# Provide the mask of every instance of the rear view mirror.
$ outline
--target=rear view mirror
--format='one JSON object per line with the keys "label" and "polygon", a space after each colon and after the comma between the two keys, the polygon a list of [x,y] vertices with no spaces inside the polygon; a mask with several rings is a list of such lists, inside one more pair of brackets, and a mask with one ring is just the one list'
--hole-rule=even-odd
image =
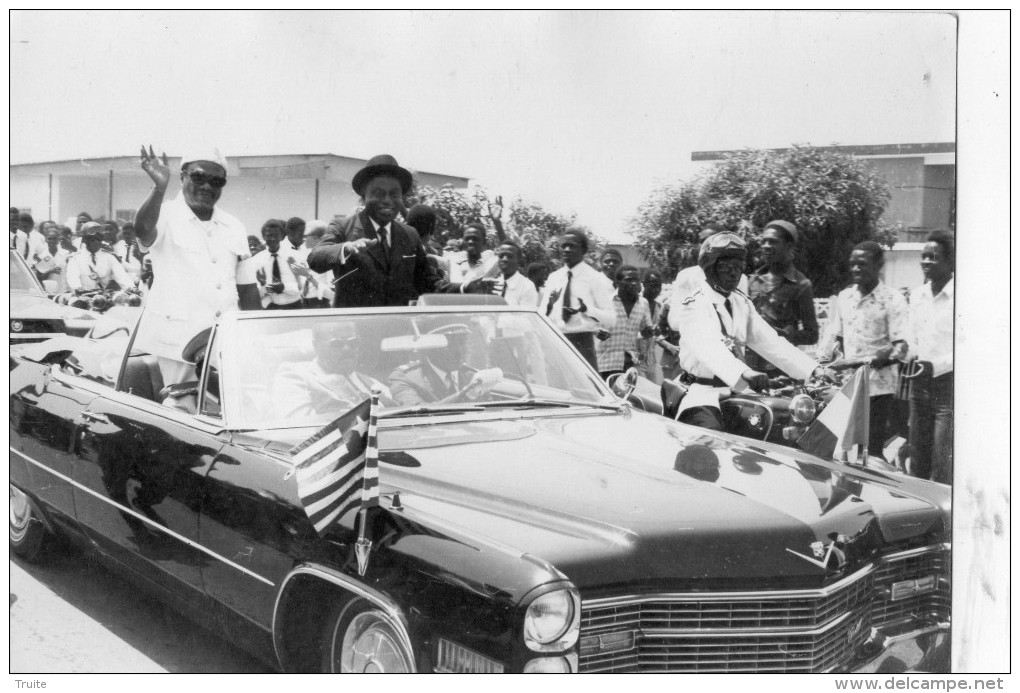
{"label": "rear view mirror", "polygon": [[423,334],[421,335],[405,335],[385,338],[381,341],[380,348],[382,352],[390,352],[435,349],[439,349],[447,347],[448,343],[446,336],[442,334]]}

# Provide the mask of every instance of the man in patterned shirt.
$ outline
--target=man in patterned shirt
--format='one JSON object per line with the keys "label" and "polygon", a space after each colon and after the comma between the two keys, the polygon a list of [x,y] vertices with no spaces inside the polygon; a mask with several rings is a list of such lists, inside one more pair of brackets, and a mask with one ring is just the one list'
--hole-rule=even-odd
{"label": "man in patterned shirt", "polygon": [[631,366],[644,365],[638,342],[639,337],[647,339],[652,336],[652,321],[648,302],[640,293],[641,286],[638,269],[630,265],[620,265],[614,277],[617,289],[612,301],[616,316],[615,324],[609,329],[609,337],[596,345],[599,373],[605,379],[615,373],[621,373]]}
{"label": "man in patterned shirt", "polygon": [[887,286],[878,277],[884,261],[884,251],[875,241],[867,241],[857,245],[852,252],[849,261],[853,285],[843,290],[831,304],[828,328],[828,350],[835,357],[844,356],[850,360],[864,359],[870,362],[871,370],[869,384],[870,396],[869,453],[884,458],[883,448],[889,431],[890,417],[895,401],[898,373],[893,361],[905,357],[908,337],[908,305],[902,293]]}

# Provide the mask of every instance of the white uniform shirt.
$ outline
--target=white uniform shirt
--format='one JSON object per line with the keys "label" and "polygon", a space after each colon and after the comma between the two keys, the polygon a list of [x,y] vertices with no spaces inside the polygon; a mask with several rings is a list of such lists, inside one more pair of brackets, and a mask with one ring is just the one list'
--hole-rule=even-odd
{"label": "white uniform shirt", "polygon": [[457,284],[465,284],[474,280],[487,277],[496,278],[499,274],[496,255],[490,250],[483,250],[479,260],[475,265],[470,265],[465,251],[450,254],[449,261],[449,282]]}
{"label": "white uniform shirt", "polygon": [[115,255],[121,262],[124,268],[136,281],[140,276],[142,268],[141,261],[136,255],[134,251],[138,246],[137,241],[130,247],[122,240],[118,240],[113,246],[113,251]]}
{"label": "white uniform shirt", "polygon": [[[550,274],[543,289],[539,303],[540,312],[547,310],[550,296],[558,292],[558,296],[551,309],[547,314],[554,324],[564,333],[595,332],[600,326],[610,330],[616,321],[616,312],[613,303],[614,290],[603,274],[582,261],[571,268],[563,266]],[[574,313],[565,324],[562,318],[564,292],[568,278],[568,270],[573,274],[570,284],[571,290],[571,308],[578,308],[582,299],[587,307],[587,313]]]}
{"label": "white uniform shirt", "polygon": [[54,293],[62,293],[68,290],[66,274],[67,266],[71,253],[59,245],[55,254],[50,252],[47,244],[41,248],[37,249],[28,262],[34,270],[39,267],[47,268],[51,265],[59,269],[59,272],[39,272],[45,280],[55,282],[56,286]]}
{"label": "white uniform shirt", "polygon": [[538,303],[538,292],[533,282],[518,271],[508,278],[504,278],[505,291],[501,294],[506,301],[508,305],[515,306],[535,307]]}
{"label": "white uniform shirt", "polygon": [[930,282],[912,290],[909,305],[910,343],[910,355],[924,361],[932,362],[934,378],[954,371],[953,353],[954,337],[954,278],[951,278],[937,295],[933,296]]}
{"label": "white uniform shirt", "polygon": [[286,247],[281,243],[278,249],[277,258],[280,271],[280,277],[284,287],[283,292],[279,293],[268,292],[267,287],[273,282],[273,255],[268,248],[255,255],[251,260],[257,274],[260,270],[264,274],[265,284],[260,284],[260,290],[263,306],[273,303],[279,305],[289,305],[301,299],[301,288],[299,284],[299,279],[294,273],[291,267],[291,262],[297,262],[292,248]]}
{"label": "white uniform shirt", "polygon": [[120,289],[126,289],[134,286],[135,282],[124,269],[112,252],[102,249],[93,254],[84,249],[74,254],[68,261],[66,271],[66,280],[68,289],[72,291],[82,290],[89,291],[107,288],[112,280],[116,282]]}
{"label": "white uniform shirt", "polygon": [[[705,272],[699,265],[693,265],[678,272],[672,285],[667,304],[677,306],[695,291],[705,284]],[[680,332],[679,315],[671,311],[667,317],[668,324],[672,330]],[[748,277],[742,274],[738,283],[737,290],[746,295],[748,294]]]}
{"label": "white uniform shirt", "polygon": [[152,260],[154,279],[138,329],[136,346],[160,357],[181,361],[183,346],[200,331],[211,326],[220,315],[238,310],[237,285],[256,284],[254,269],[244,261],[250,257],[245,227],[239,220],[216,207],[210,221],[200,221],[187,205],[182,196],[162,206],[157,226],[157,238],[147,249]]}
{"label": "white uniform shirt", "polygon": [[680,364],[684,370],[699,378],[720,378],[729,387],[717,387],[693,384],[682,403],[681,411],[696,406],[719,406],[719,396],[732,388],[742,389],[747,386],[741,375],[749,368],[727,346],[727,338],[741,347],[749,347],[795,379],[807,379],[818,365],[812,358],[780,336],[757,312],[747,296],[736,291],[730,293],[729,297],[733,315],[725,307],[726,298],[705,284],[678,304],[671,304],[670,313],[676,311],[683,327],[680,338]]}

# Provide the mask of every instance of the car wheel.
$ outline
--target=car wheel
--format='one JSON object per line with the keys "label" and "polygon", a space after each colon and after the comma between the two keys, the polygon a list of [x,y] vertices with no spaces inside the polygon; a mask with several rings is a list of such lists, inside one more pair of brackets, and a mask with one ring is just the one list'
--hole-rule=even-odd
{"label": "car wheel", "polygon": [[323,645],[323,671],[327,673],[408,673],[413,671],[413,660],[391,618],[382,611],[363,600],[354,600],[335,607],[325,622]]}
{"label": "car wheel", "polygon": [[36,516],[31,502],[27,495],[13,485],[9,483],[9,539],[11,551],[23,558],[30,561],[36,560],[44,550],[50,536],[45,527]]}

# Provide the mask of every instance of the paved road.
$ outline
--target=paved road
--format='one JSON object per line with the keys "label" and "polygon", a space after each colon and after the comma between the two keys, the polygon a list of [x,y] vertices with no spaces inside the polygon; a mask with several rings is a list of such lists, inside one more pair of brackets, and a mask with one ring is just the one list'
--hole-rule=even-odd
{"label": "paved road", "polygon": [[268,667],[170,608],[155,601],[128,581],[109,571],[91,554],[64,547],[40,564],[28,564],[13,556],[10,562],[10,673],[140,673],[163,672],[217,673],[257,673],[271,671]]}

